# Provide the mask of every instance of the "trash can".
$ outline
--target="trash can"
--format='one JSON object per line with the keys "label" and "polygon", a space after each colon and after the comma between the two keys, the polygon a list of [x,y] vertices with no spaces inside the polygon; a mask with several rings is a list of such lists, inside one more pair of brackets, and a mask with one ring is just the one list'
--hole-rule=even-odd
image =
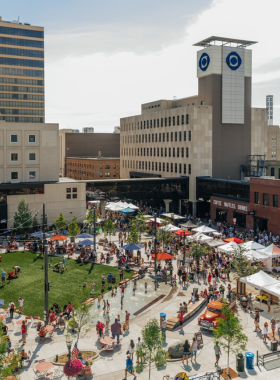
{"label": "trash can", "polygon": [[236,368],[237,372],[244,372],[244,356],[243,354],[239,354],[240,356],[237,355],[236,358]]}
{"label": "trash can", "polygon": [[166,318],[166,314],[164,313],[160,313],[160,327],[162,327],[162,320],[163,322]]}
{"label": "trash can", "polygon": [[275,341],[271,341],[271,350],[272,352],[277,351],[277,347],[278,343],[277,340],[273,340]]}
{"label": "trash can", "polygon": [[246,369],[254,369],[254,354],[249,352],[247,352],[246,354],[245,352],[246,362]]}

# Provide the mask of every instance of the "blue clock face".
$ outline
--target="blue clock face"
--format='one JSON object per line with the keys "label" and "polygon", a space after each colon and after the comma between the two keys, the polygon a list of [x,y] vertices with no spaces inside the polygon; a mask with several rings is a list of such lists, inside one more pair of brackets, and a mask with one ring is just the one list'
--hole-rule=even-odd
{"label": "blue clock face", "polygon": [[207,53],[203,53],[200,58],[199,61],[199,67],[202,71],[206,71],[208,67],[210,62],[210,58],[208,54]]}
{"label": "blue clock face", "polygon": [[232,53],[229,53],[226,59],[226,62],[228,66],[231,70],[237,70],[240,66],[242,62],[242,60],[238,53],[234,52],[230,52]]}

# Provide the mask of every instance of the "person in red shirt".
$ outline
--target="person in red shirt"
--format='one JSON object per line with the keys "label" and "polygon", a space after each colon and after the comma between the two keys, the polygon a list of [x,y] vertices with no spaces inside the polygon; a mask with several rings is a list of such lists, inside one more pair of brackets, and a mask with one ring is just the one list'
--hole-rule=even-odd
{"label": "person in red shirt", "polygon": [[26,321],[24,320],[23,319],[21,327],[22,333],[22,343],[23,345],[26,344],[26,340],[27,328]]}
{"label": "person in red shirt", "polygon": [[183,311],[181,311],[178,318],[179,318],[180,326],[182,334],[183,332],[183,323],[184,315]]}
{"label": "person in red shirt", "polygon": [[210,272],[208,275],[208,284],[210,287],[212,276],[212,275]]}
{"label": "person in red shirt", "polygon": [[99,334],[99,339],[104,335],[103,332],[104,325],[103,324],[100,319],[99,319],[96,326],[97,333]]}
{"label": "person in red shirt", "polygon": [[125,288],[123,284],[121,287],[122,294],[123,293],[124,293]]}

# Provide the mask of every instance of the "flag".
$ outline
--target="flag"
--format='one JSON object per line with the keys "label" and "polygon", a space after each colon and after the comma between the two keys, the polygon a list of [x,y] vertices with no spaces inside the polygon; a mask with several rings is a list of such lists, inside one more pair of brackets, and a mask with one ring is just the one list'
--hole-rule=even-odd
{"label": "flag", "polygon": [[76,359],[78,357],[78,353],[77,344],[77,341],[74,345],[72,352],[72,354]]}

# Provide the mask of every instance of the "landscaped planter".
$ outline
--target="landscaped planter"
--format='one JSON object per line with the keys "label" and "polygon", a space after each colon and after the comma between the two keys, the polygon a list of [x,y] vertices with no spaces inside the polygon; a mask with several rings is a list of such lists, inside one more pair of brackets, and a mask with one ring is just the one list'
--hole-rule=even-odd
{"label": "landscaped planter", "polygon": [[[80,351],[83,357],[83,360],[88,360],[93,361],[99,356],[99,352],[96,350],[97,351],[86,350],[82,350]],[[52,363],[55,365],[64,366],[68,360],[68,352],[63,352],[62,354],[58,355],[58,361],[57,363],[56,358],[57,357],[53,358]],[[85,354],[88,353],[89,355]],[[91,354],[93,355],[90,355]]]}

